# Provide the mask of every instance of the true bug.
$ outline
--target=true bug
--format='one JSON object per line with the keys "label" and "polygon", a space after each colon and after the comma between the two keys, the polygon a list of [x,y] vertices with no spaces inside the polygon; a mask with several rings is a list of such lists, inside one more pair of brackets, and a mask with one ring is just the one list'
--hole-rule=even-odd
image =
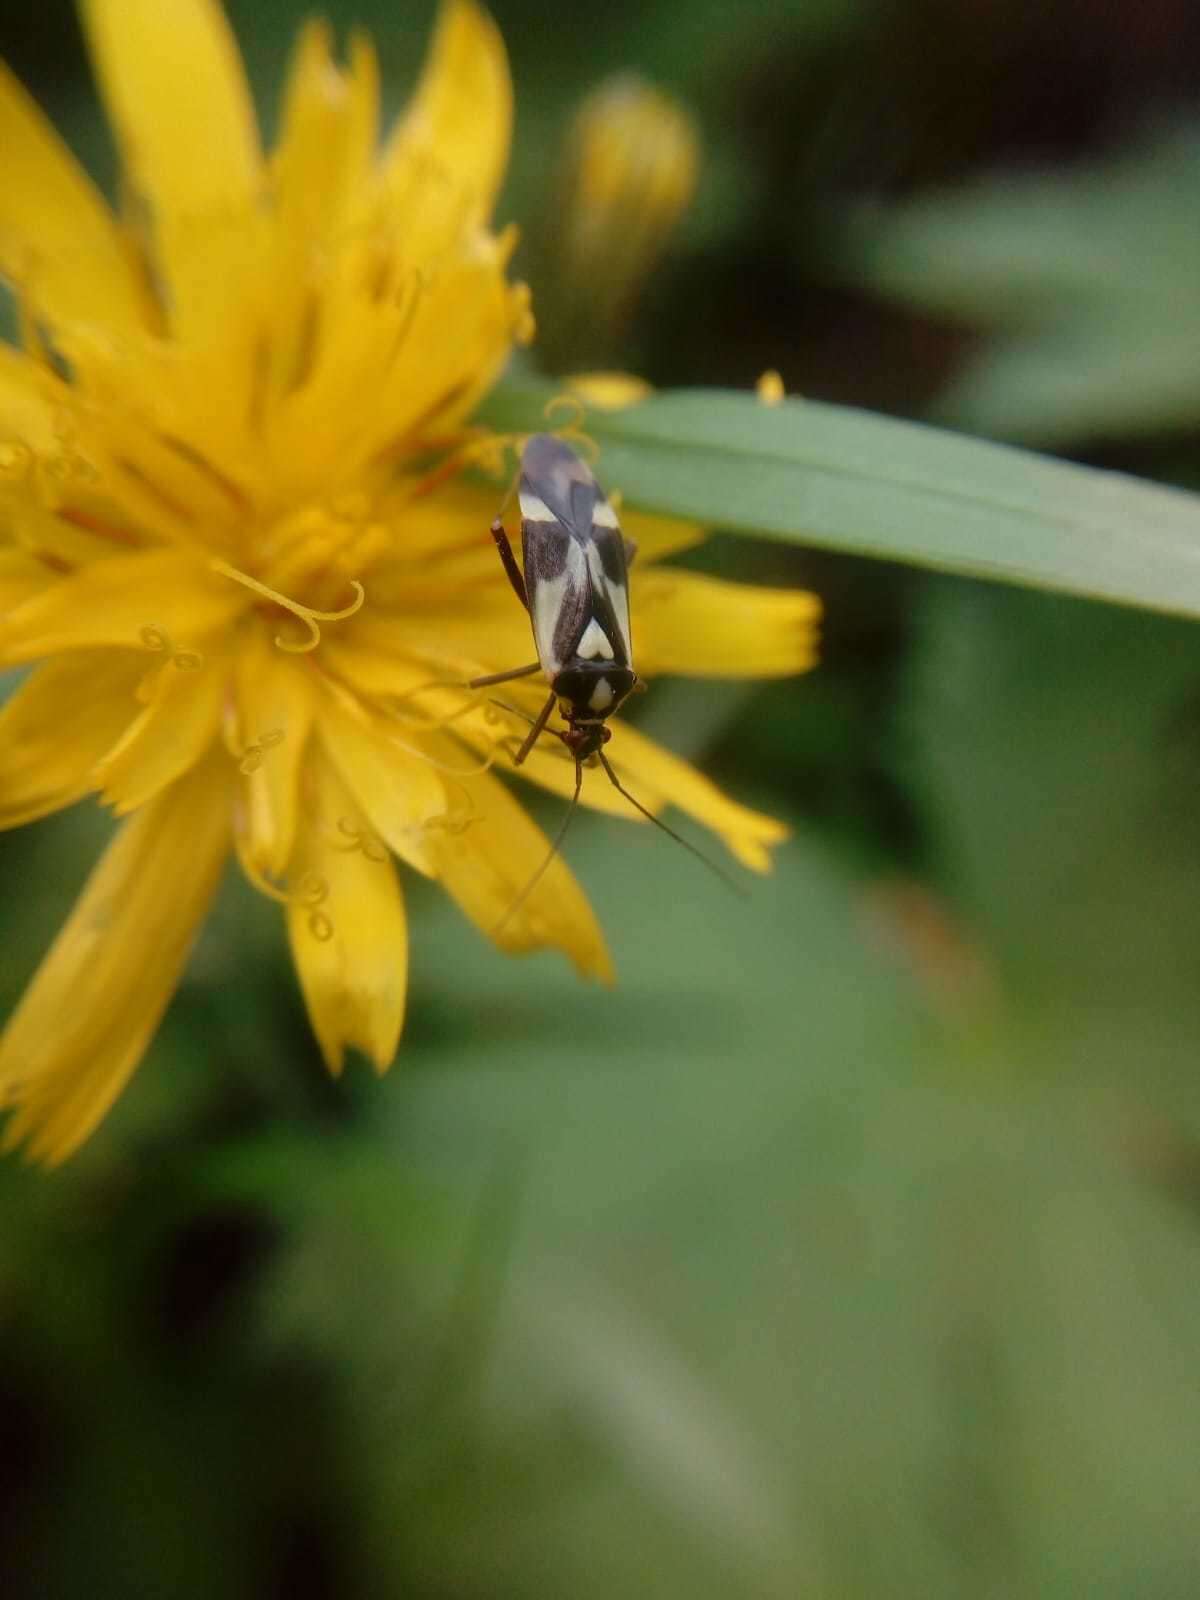
{"label": "true bug", "polygon": [[[528,665],[472,679],[470,688],[491,686],[543,672],[551,688],[547,700],[515,755],[514,766],[522,765],[543,731],[558,737],[575,760],[575,787],[570,806],[546,862],[522,895],[527,894],[559,848],[579,798],[584,763],[595,757],[616,789],[642,814],[724,878],[724,874],[699,851],[650,812],[622,784],[603,749],[612,735],[606,721],[641,683],[633,667],[627,573],[637,547],[623,537],[615,511],[587,465],[567,443],[551,434],[534,434],[523,446],[517,487],[522,525],[523,573],[516,561],[500,515],[490,529],[512,588],[530,617],[538,659]],[[548,726],[557,704],[566,725],[565,730]]]}

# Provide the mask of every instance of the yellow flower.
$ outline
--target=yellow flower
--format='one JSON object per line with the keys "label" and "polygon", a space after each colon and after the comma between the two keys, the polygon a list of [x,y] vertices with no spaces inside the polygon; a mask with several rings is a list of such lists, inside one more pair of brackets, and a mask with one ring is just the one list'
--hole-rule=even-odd
{"label": "yellow flower", "polygon": [[[123,820],[0,1041],[0,1103],[12,1109],[5,1135],[46,1161],[62,1160],[93,1131],[136,1066],[163,1013],[231,849],[257,887],[281,901],[308,1013],[331,1071],[354,1046],[383,1070],[396,1050],[404,1013],[407,931],[396,860],[441,882],[472,920],[508,952],[556,945],[584,975],[608,979],[610,960],[587,900],[561,859],[512,913],[547,844],[491,767],[509,765],[517,723],[461,683],[529,659],[529,625],[511,595],[486,532],[499,495],[463,473],[499,448],[466,420],[532,322],[525,289],[504,276],[514,237],[488,227],[508,145],[512,95],[501,40],[474,0],[446,0],[415,100],[380,142],[375,56],[359,36],[339,66],[322,25],[303,30],[290,71],[278,147],[264,158],[240,61],[215,0],[83,0],[83,19],[123,162],[127,211],[115,217],[18,83],[0,75],[0,268],[17,290],[23,348],[0,347],[0,665],[32,667],[0,714],[0,824],[13,827],[96,793]],[[654,565],[700,535],[669,520],[629,517],[639,547],[634,628],[645,672],[790,673],[811,664],[816,605],[810,597],[739,588]],[[651,808],[674,803],[717,832],[741,861],[760,870],[783,828],[741,807],[628,726],[610,746],[617,770]],[[536,751],[523,775],[565,793],[571,770],[558,749]],[[631,816],[613,789],[586,783],[586,803]]]}

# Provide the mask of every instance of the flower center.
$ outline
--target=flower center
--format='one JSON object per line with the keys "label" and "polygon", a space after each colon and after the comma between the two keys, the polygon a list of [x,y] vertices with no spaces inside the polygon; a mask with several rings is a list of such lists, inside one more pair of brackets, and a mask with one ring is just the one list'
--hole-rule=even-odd
{"label": "flower center", "polygon": [[273,589],[246,573],[219,559],[211,562],[212,570],[241,584],[276,610],[285,612],[296,618],[306,628],[306,637],[291,639],[282,634],[276,634],[275,641],[277,647],[290,653],[303,653],[316,648],[321,639],[318,623],[343,620],[359,610],[365,598],[365,589],[356,579],[349,580],[354,597],[348,605],[337,610],[321,610],[305,605]]}

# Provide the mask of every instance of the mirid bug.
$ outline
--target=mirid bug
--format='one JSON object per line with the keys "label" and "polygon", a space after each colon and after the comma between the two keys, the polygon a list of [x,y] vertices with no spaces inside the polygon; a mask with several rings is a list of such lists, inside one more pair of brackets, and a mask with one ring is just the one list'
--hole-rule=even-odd
{"label": "mirid bug", "polygon": [[[538,659],[528,665],[470,680],[470,688],[493,686],[542,672],[550,687],[548,698],[512,760],[520,767],[544,731],[559,739],[575,761],[575,784],[570,806],[545,862],[522,895],[522,901],[560,847],[579,798],[584,764],[595,758],[612,784],[639,812],[729,882],[707,857],[656,817],[624,787],[604,750],[612,735],[606,721],[641,683],[633,667],[627,571],[636,549],[623,535],[615,512],[589,468],[569,445],[551,434],[535,434],[526,441],[521,455],[518,490],[522,527],[523,570],[517,565],[501,514],[491,525],[491,534],[513,590],[530,617]],[[548,725],[556,706],[567,726],[561,729]]]}

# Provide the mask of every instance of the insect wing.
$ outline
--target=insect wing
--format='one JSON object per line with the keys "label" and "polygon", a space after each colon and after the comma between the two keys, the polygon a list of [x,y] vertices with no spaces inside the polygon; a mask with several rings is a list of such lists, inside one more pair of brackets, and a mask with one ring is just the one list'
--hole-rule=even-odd
{"label": "insect wing", "polygon": [[612,646],[612,657],[617,665],[629,667],[632,663],[628,592],[627,560],[624,541],[614,513],[607,500],[601,497],[595,507],[595,521],[586,554],[592,585],[592,617]]}
{"label": "insect wing", "polygon": [[536,435],[528,441],[523,456],[519,494],[522,516],[525,577],[535,640],[543,668],[551,679],[575,656],[629,666],[631,657],[626,556],[617,517],[588,467],[569,446],[549,435]]}
{"label": "insect wing", "polygon": [[524,574],[535,643],[541,665],[549,680],[555,678],[574,653],[574,648],[588,625],[591,606],[591,582],[583,546],[557,520],[525,517],[525,497],[522,493]]}

